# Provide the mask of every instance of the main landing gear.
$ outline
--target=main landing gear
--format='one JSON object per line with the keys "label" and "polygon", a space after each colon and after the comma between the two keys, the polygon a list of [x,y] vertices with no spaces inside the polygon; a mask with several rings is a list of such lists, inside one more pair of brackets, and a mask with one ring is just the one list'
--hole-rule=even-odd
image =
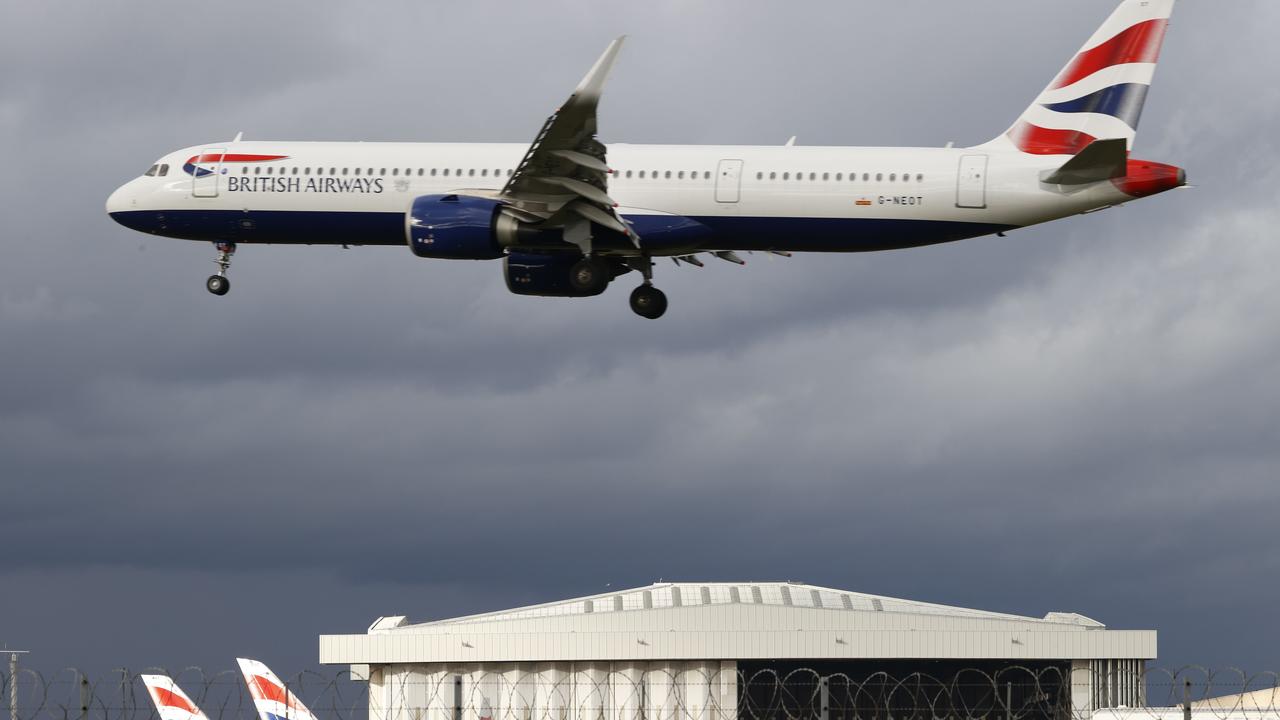
{"label": "main landing gear", "polygon": [[628,268],[639,271],[644,277],[644,282],[631,293],[630,300],[631,309],[638,315],[648,319],[657,319],[663,316],[667,309],[668,303],[665,294],[652,285],[653,273],[653,264],[651,258],[647,256],[621,259],[617,261],[604,259],[589,254],[570,268],[569,281],[572,288],[582,296],[594,296],[603,293],[615,277],[625,271],[618,265],[623,264]]}
{"label": "main landing gear", "polygon": [[642,256],[631,266],[640,271],[644,278],[643,284],[636,288],[630,296],[630,305],[632,310],[641,317],[653,320],[660,318],[666,313],[668,302],[665,293],[653,286],[653,264],[650,256]]}
{"label": "main landing gear", "polygon": [[222,296],[229,292],[230,284],[227,274],[231,265],[231,258],[236,250],[236,244],[229,242],[214,243],[219,255],[215,262],[220,268],[218,273],[209,277],[206,282],[206,287],[209,292],[215,295]]}

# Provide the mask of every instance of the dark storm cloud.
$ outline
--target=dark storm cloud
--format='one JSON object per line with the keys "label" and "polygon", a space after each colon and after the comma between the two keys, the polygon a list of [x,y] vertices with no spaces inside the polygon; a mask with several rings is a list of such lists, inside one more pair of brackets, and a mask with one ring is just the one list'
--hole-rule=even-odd
{"label": "dark storm cloud", "polygon": [[1112,8],[1113,1],[982,3],[843,3],[793,9],[759,3],[539,4],[412,4],[379,6],[138,3],[86,11],[10,5],[0,45],[0,119],[10,173],[2,173],[6,251],[0,282],[0,541],[19,550],[2,556],[0,618],[19,619],[2,639],[43,648],[50,665],[214,662],[248,650],[309,664],[318,632],[359,631],[378,614],[442,617],[665,579],[789,579],[1030,614],[1072,609],[1118,626],[1159,628],[1166,660],[1280,668],[1269,619],[1276,577],[1280,402],[1274,305],[1278,92],[1256,74],[1277,61],[1268,33],[1280,17],[1273,3],[1183,4],[1145,115],[1138,154],[1189,166],[1196,189],[1001,238],[880,255],[719,262],[702,271],[659,266],[673,309],[659,324],[633,320],[619,291],[581,303],[508,296],[496,264],[421,262],[399,249],[242,247],[232,273],[236,292],[215,302],[199,285],[213,258],[209,247],[130,234],[103,217],[105,195],[165,151],[246,131],[249,137],[526,141],[614,34],[632,34],[603,106],[605,140],[628,141],[871,144],[979,143],[1004,129]]}

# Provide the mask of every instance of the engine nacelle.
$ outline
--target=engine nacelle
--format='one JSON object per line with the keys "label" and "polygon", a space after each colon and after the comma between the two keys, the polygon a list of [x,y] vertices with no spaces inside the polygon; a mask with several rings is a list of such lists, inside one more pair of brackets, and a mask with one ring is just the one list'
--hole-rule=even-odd
{"label": "engine nacelle", "polygon": [[503,257],[504,251],[498,240],[498,223],[506,218],[498,212],[500,203],[493,199],[461,195],[428,195],[415,198],[407,219],[407,238],[410,249],[417,257],[430,258],[486,260]]}
{"label": "engine nacelle", "polygon": [[[581,255],[571,253],[555,254],[543,254],[511,252],[504,261],[504,273],[508,289],[514,294],[549,297],[584,297],[601,294],[605,289],[593,293],[576,290],[570,282],[570,273],[574,265],[582,259]],[[608,264],[614,278],[628,272],[630,268],[615,260],[608,260]]]}

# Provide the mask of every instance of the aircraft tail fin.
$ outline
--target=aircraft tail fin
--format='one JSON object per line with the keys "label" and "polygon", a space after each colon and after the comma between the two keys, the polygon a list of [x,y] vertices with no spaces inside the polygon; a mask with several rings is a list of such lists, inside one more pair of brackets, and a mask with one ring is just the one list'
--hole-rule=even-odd
{"label": "aircraft tail fin", "polygon": [[253,659],[237,658],[237,662],[247,685],[261,720],[318,720],[315,716],[264,663]]}
{"label": "aircraft tail fin", "polygon": [[1127,149],[1132,149],[1145,101],[1154,76],[1163,42],[1176,0],[1123,0],[1116,10],[1007,132],[987,145],[1003,145],[1033,155],[1077,155],[1097,140],[1125,139]]}
{"label": "aircraft tail fin", "polygon": [[165,675],[143,674],[141,679],[146,687],[161,720],[209,720],[206,716],[176,683],[171,677]]}

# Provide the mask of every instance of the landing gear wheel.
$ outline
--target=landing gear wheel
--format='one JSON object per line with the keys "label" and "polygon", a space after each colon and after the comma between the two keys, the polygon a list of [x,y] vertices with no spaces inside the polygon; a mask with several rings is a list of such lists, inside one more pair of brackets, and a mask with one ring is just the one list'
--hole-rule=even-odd
{"label": "landing gear wheel", "polygon": [[212,275],[207,279],[206,286],[209,292],[215,295],[221,296],[226,295],[229,291],[230,283],[227,277],[220,275]]}
{"label": "landing gear wheel", "polygon": [[570,284],[574,290],[591,295],[597,295],[603,293],[612,279],[611,274],[605,263],[595,258],[588,257],[578,262],[570,269]]}
{"label": "landing gear wheel", "polygon": [[668,302],[665,293],[650,285],[641,285],[634,290],[630,298],[631,309],[639,316],[649,319],[658,319],[664,315],[668,306]]}

